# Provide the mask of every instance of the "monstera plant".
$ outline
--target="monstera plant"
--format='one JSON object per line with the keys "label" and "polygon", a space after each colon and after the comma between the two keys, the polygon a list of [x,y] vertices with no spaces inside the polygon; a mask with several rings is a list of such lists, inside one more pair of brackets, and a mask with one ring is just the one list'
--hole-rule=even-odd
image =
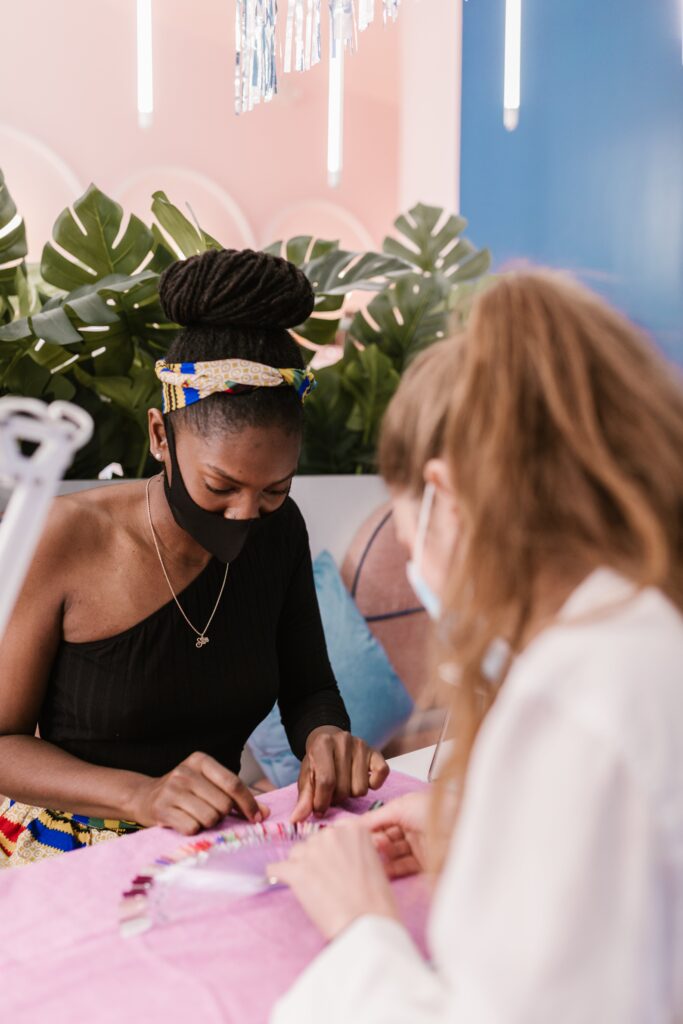
{"label": "monstera plant", "polygon": [[301,470],[311,473],[353,473],[374,472],[377,440],[383,414],[398,385],[401,374],[418,353],[464,322],[475,294],[485,284],[491,256],[487,250],[477,250],[462,234],[468,224],[464,218],[446,214],[443,209],[419,204],[394,222],[395,234],[384,239],[382,256],[399,259],[404,267],[383,286],[367,306],[353,316],[345,332],[344,354],[340,361],[317,372],[319,385],[307,403],[307,431]]}
{"label": "monstera plant", "polygon": [[[155,359],[163,356],[179,327],[166,319],[158,299],[159,275],[172,261],[222,246],[158,192],[152,197],[150,225],[133,215],[126,217],[120,206],[94,186],[59,215],[38,267],[28,266],[25,229],[0,172],[0,393],[17,393],[49,400],[63,398],[85,407],[96,421],[93,439],[79,454],[68,475],[74,478],[96,477],[107,465],[119,463],[129,477],[151,472],[146,429],[147,411],[159,402],[159,387],[154,372]],[[415,354],[445,333],[450,316],[463,316],[474,284],[478,286],[489,264],[488,252],[478,252],[462,236],[466,221],[430,207],[418,206],[396,221],[396,236],[386,239],[381,253],[358,253],[342,250],[337,242],[302,236],[269,247],[302,267],[313,283],[317,301],[311,317],[295,330],[307,361],[329,343],[343,343],[343,357],[318,373],[320,385],[306,405],[307,428],[302,463],[303,472],[372,472],[378,425],[403,371]],[[345,307],[350,293],[376,292],[366,310],[348,319]]]}

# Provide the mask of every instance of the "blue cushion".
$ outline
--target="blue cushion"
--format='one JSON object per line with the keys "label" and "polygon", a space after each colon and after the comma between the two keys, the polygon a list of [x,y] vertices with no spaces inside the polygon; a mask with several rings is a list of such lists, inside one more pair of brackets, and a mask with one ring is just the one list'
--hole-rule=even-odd
{"label": "blue cushion", "polygon": [[[369,630],[365,620],[346,589],[332,556],[326,550],[315,559],[313,568],[316,588],[330,661],[351,720],[352,732],[377,749],[382,747],[409,717],[413,709],[413,702],[391,665],[382,647]],[[300,763],[290,749],[277,706],[258,727],[247,742],[269,779],[278,786],[287,786],[298,779]]]}

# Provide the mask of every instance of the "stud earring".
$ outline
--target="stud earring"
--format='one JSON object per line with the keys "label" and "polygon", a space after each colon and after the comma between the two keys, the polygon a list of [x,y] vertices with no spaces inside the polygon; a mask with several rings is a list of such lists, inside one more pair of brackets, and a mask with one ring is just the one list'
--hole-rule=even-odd
{"label": "stud earring", "polygon": [[155,452],[155,457],[158,461],[162,461],[163,459],[162,453],[158,452],[156,454]]}

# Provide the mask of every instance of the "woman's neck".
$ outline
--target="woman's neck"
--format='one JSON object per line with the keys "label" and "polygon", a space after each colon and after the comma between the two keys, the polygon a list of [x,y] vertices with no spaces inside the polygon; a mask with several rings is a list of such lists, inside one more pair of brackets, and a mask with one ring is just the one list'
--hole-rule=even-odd
{"label": "woman's neck", "polygon": [[[201,568],[207,564],[212,556],[176,523],[167,500],[163,484],[163,474],[151,479],[149,486],[149,507],[153,528],[163,555],[183,566]],[[146,505],[145,501],[144,516],[144,537],[152,544]]]}
{"label": "woman's neck", "polygon": [[597,567],[591,559],[578,557],[570,567],[568,564],[543,571],[537,578],[533,592],[531,613],[520,638],[520,649],[527,647],[535,637],[555,621],[560,611],[573,592],[590,573]]}

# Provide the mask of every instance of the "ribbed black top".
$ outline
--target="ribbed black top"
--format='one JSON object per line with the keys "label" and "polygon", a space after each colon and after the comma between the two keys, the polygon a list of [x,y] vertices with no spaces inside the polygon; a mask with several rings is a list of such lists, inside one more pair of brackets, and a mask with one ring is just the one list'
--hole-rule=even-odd
{"label": "ribbed black top", "polygon": [[[262,520],[252,532],[239,558],[232,562],[224,594],[208,634],[211,642],[198,651],[195,636],[172,600],[133,627],[111,638],[84,643],[62,643],[54,662],[39,722],[41,737],[89,763],[159,776],[168,772],[196,749],[207,753],[238,773],[242,751],[251,732],[277,702],[294,753],[302,759],[309,731],[325,723],[349,729],[349,720],[328,659],[313,580],[307,532],[298,507],[289,499],[276,516]],[[178,597],[189,619],[201,630],[212,612],[223,578],[225,566],[214,559]]]}

